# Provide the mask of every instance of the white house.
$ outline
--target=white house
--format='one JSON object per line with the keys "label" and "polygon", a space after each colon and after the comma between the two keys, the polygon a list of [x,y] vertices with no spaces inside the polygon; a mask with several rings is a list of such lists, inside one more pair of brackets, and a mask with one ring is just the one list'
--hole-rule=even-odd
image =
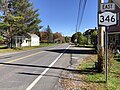
{"label": "white house", "polygon": [[31,46],[39,46],[40,42],[40,37],[39,37],[35,34],[30,34],[31,38]]}
{"label": "white house", "polygon": [[28,34],[24,36],[14,36],[13,41],[12,45],[13,43],[13,47],[17,47],[26,46],[39,46],[40,42],[40,37],[35,34]]}

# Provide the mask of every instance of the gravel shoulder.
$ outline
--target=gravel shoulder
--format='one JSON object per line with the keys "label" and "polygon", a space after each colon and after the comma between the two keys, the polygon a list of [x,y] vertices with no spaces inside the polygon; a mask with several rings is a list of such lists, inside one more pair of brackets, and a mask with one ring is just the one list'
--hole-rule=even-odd
{"label": "gravel shoulder", "polygon": [[[77,70],[77,66],[80,64],[81,64],[82,61],[86,59],[84,58],[87,58],[93,54],[94,54],[94,50],[93,48],[81,48],[72,46],[69,50],[69,54],[71,54],[70,57],[71,55],[71,59],[69,63],[71,64],[65,69],[69,69],[67,70],[62,71],[62,72],[59,79],[58,83],[55,88],[54,90],[81,90],[82,81],[80,77],[79,70]],[[92,51],[93,49],[93,52],[90,51]]]}

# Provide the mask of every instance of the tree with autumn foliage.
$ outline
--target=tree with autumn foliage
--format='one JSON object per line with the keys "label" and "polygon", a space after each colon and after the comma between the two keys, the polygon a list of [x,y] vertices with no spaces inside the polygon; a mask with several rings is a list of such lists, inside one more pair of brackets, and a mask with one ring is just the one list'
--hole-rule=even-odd
{"label": "tree with autumn foliage", "polygon": [[53,34],[54,39],[57,39],[62,37],[62,34],[58,32],[57,32]]}
{"label": "tree with autumn foliage", "polygon": [[[63,37],[62,34],[58,32],[52,33],[52,30],[50,29],[50,25],[49,28],[48,27],[42,31],[40,31],[40,37],[41,37],[41,41],[42,43],[52,43],[53,42],[59,41],[61,43],[65,42],[65,38]],[[51,37],[49,38],[49,37]],[[50,39],[51,38],[51,40]],[[49,39],[48,38],[49,38]],[[49,40],[50,40],[50,41]]]}
{"label": "tree with autumn foliage", "polygon": [[65,37],[63,37],[61,33],[57,32],[53,34],[54,40],[55,43],[58,39],[59,43],[61,43],[65,42]]}
{"label": "tree with autumn foliage", "polygon": [[45,31],[41,31],[40,33],[40,37],[41,41],[40,39],[41,43],[47,43],[47,32]]}

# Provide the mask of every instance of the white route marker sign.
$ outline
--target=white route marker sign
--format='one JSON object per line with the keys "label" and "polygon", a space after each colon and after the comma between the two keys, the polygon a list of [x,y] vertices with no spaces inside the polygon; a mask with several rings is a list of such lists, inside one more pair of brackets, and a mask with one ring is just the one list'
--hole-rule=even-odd
{"label": "white route marker sign", "polygon": [[98,24],[102,26],[107,26],[116,25],[117,23],[117,13],[107,12],[102,12],[104,13],[100,13],[98,16]]}

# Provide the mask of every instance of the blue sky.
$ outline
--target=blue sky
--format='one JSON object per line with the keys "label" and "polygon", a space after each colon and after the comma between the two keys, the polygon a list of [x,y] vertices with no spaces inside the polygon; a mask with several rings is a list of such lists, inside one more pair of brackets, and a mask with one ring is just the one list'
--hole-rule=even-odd
{"label": "blue sky", "polygon": [[[44,26],[43,30],[48,24],[51,28],[53,32],[58,32],[62,33],[62,35],[66,36],[70,36],[75,33],[76,25],[76,21],[77,17],[78,9],[79,0],[29,0],[34,4],[34,8],[37,9],[39,9],[39,12],[38,13],[40,14],[39,18],[43,21],[39,24]],[[98,3],[97,1],[99,0],[87,0],[87,2],[83,18],[81,26],[79,31],[82,32],[84,32],[86,29],[93,28],[97,27],[97,13]]]}

